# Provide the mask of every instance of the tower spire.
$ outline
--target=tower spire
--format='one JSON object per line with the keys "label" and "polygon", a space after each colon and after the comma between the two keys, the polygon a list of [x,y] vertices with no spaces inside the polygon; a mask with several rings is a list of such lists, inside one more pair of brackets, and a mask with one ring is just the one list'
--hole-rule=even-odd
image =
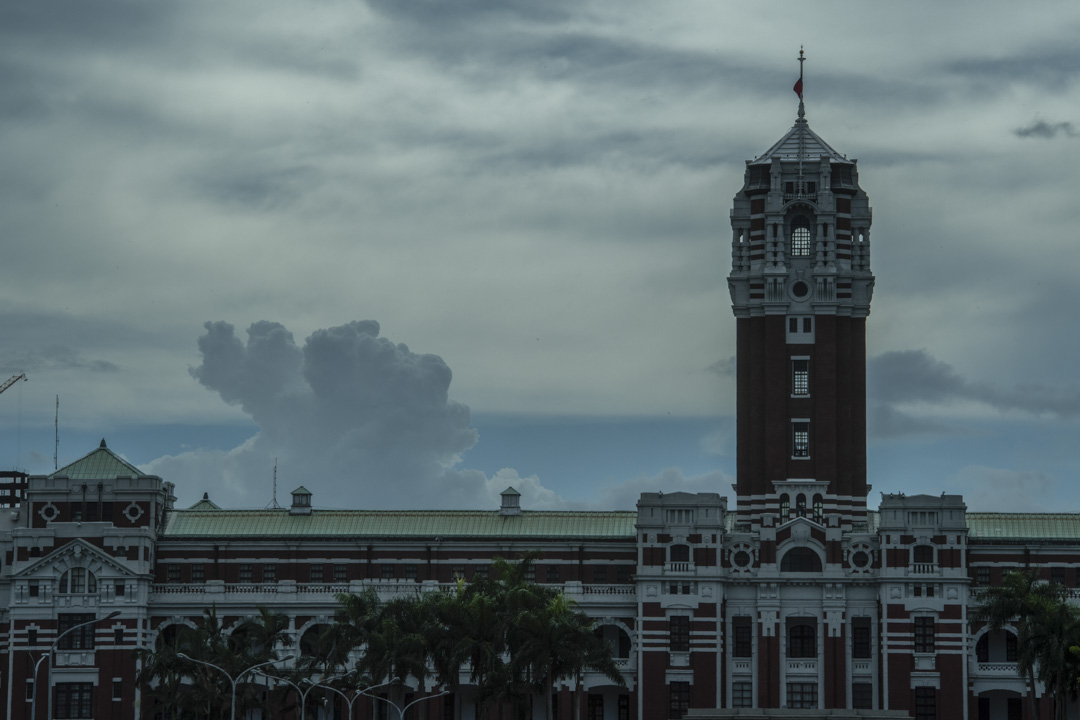
{"label": "tower spire", "polygon": [[800,74],[799,79],[794,89],[799,97],[798,119],[801,121],[805,121],[805,109],[803,99],[803,65],[805,61],[803,46],[801,44],[798,60],[800,67]]}

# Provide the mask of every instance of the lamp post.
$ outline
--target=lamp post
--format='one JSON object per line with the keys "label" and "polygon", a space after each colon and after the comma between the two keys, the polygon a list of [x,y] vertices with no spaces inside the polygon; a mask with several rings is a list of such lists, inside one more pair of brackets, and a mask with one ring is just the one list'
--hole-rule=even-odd
{"label": "lamp post", "polygon": [[372,695],[368,695],[366,691],[358,691],[358,694],[362,694],[367,695],[373,699],[383,701],[398,712],[399,716],[399,720],[404,720],[404,715],[408,708],[419,703],[449,694],[450,691],[445,689],[436,694],[423,697],[413,701],[400,708],[388,699]]}
{"label": "lamp post", "polygon": [[261,667],[279,662],[283,662],[294,659],[294,655],[287,656],[278,660],[271,660],[251,666],[242,671],[234,678],[226,670],[215,664],[193,658],[183,653],[177,653],[178,658],[204,665],[215,669],[223,673],[229,678],[231,685],[231,690],[230,713],[231,720],[235,720],[235,698],[237,685],[242,677],[246,674]]}
{"label": "lamp post", "polygon": [[[261,671],[257,671],[258,674],[273,680],[282,682],[294,688],[298,693],[301,699],[300,720],[306,720],[305,711],[307,695],[315,688],[323,686],[308,680],[311,686],[304,691],[295,683],[283,678],[265,673]],[[327,681],[333,681],[347,676],[348,674],[324,678]]]}
{"label": "lamp post", "polygon": [[[47,702],[47,720],[52,720],[52,659],[54,652],[63,638],[74,631],[84,627],[107,621],[120,615],[121,611],[114,611],[108,615],[78,624],[66,630],[55,639],[45,657],[49,659],[47,674],[48,695]],[[36,719],[36,701],[38,685],[37,678],[37,671],[41,661],[39,658],[34,671],[34,691],[32,701],[32,718]]]}
{"label": "lamp post", "polygon": [[369,691],[398,682],[400,682],[400,678],[395,677],[389,681],[360,690],[355,691],[351,699],[343,692],[331,686],[318,683],[305,678],[314,687],[322,687],[336,693],[344,698],[347,704],[348,710],[347,720],[352,720],[353,714],[353,705],[356,699],[362,694],[366,695]]}

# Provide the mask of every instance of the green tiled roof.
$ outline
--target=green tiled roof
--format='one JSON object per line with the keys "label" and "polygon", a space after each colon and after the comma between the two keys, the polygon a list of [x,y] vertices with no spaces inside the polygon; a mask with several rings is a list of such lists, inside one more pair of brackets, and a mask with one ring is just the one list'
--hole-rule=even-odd
{"label": "green tiled roof", "polygon": [[1062,539],[1080,540],[1080,513],[1006,513],[969,512],[966,514],[970,539],[1043,539],[1047,540]]}
{"label": "green tiled roof", "polygon": [[128,477],[139,477],[144,476],[143,472],[121,458],[106,447],[103,440],[101,446],[78,460],[52,473],[49,478],[65,477],[75,480],[100,480],[113,479],[119,476]]}
{"label": "green tiled roof", "polygon": [[165,538],[209,537],[322,537],[327,538],[360,537],[561,538],[634,539],[637,514],[631,511],[593,512],[539,511],[522,511],[520,515],[503,516],[497,511],[404,511],[314,510],[309,514],[291,515],[288,509],[242,510],[220,510],[191,509],[169,511],[164,532]]}

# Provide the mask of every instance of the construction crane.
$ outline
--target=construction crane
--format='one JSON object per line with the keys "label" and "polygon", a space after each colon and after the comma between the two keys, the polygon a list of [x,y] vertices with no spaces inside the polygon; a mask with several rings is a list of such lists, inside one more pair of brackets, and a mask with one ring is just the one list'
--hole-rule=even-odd
{"label": "construction crane", "polygon": [[28,379],[24,372],[13,376],[1,385],[0,386],[0,395],[21,379],[25,381]]}

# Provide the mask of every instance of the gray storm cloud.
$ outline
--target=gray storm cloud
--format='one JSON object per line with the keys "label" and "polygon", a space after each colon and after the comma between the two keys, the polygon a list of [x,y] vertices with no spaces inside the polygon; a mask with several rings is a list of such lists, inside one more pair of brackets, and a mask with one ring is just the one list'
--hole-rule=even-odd
{"label": "gray storm cloud", "polygon": [[885,353],[870,359],[867,368],[869,409],[876,435],[900,435],[924,432],[942,432],[947,428],[936,420],[922,418],[904,411],[903,407],[918,404],[943,407],[959,402],[973,402],[988,406],[1000,412],[1016,411],[1033,415],[1073,419],[1080,416],[1080,390],[1032,383],[1019,384],[1010,388],[966,379],[950,365],[934,358],[924,350],[906,350]]}
{"label": "gray storm cloud", "polygon": [[1077,133],[1072,123],[1066,121],[1051,123],[1041,120],[1037,120],[1030,125],[1022,128],[1018,128],[1013,131],[1016,136],[1022,138],[1031,138],[1052,139],[1062,135],[1069,137],[1075,137]]}

